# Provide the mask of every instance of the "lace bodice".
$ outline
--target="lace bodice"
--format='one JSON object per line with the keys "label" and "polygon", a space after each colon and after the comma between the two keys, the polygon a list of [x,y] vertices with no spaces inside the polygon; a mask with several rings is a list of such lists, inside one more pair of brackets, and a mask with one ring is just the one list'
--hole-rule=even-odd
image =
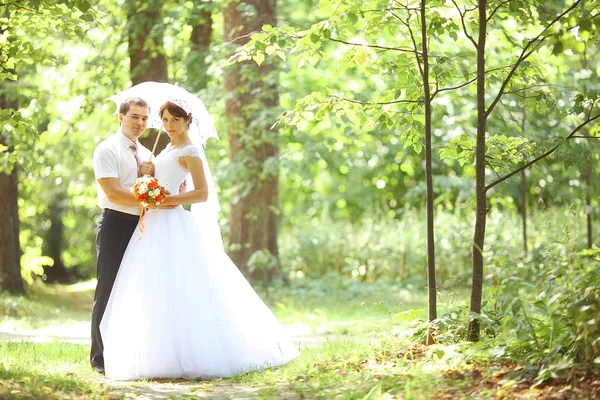
{"label": "lace bodice", "polygon": [[170,150],[170,145],[156,157],[155,164],[155,176],[159,181],[170,193],[175,194],[179,193],[179,187],[183,181],[185,181],[189,174],[189,171],[185,169],[178,163],[178,158],[186,156],[191,156],[200,158],[199,150],[193,145],[188,145],[180,149],[176,149]]}

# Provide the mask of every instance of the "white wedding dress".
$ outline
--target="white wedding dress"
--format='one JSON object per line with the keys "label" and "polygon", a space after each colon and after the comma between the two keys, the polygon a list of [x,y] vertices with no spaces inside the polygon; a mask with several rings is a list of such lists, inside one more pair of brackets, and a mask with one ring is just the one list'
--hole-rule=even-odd
{"label": "white wedding dress", "polygon": [[[169,210],[161,209],[149,210],[143,220],[144,234],[136,230],[125,253],[100,327],[103,341],[106,376],[118,380],[150,378],[185,378],[189,379],[221,377],[283,364],[298,356],[298,351],[280,323],[255,292],[224,251],[220,237],[203,237],[202,221],[194,221],[192,214],[181,207]],[[155,160],[155,175],[168,191],[175,194],[189,173],[176,162],[182,156],[199,156],[199,150],[191,145],[181,149],[161,152]]]}

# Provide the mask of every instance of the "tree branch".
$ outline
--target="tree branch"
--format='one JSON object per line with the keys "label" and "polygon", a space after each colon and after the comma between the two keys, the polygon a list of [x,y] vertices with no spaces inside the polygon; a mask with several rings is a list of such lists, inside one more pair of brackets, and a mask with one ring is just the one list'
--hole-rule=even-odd
{"label": "tree branch", "polygon": [[[431,98],[432,101],[435,97],[435,96],[441,92],[455,90],[466,86],[476,81],[477,79],[476,77],[464,83],[457,86],[452,87],[448,87],[440,89],[436,89],[432,95]],[[436,84],[437,86],[437,81]]]}
{"label": "tree branch", "polygon": [[[423,53],[419,53],[417,43],[416,45],[415,37],[409,22],[411,16],[410,11],[409,11],[407,20],[405,21],[395,14],[396,13],[391,12],[392,15],[399,20],[402,24],[406,26],[409,31],[411,40],[413,44],[413,50],[412,52],[416,55],[415,56],[421,77],[423,78],[424,74],[419,57]],[[426,38],[422,38],[422,40],[426,40]]]}
{"label": "tree branch", "polygon": [[[466,27],[464,19],[464,15],[457,3],[453,0],[452,1],[459,13],[463,30],[467,38],[472,42],[476,49],[478,48],[478,44],[477,43],[474,39],[469,33]],[[465,8],[465,15],[467,11]]]}
{"label": "tree branch", "polygon": [[[508,174],[486,186],[485,189],[486,192],[498,184],[508,179],[514,175],[526,169],[530,166],[547,157],[555,152],[560,145],[559,143],[546,152],[527,163]],[[573,138],[575,134],[591,122],[599,118],[600,118],[600,113],[592,118],[590,118],[583,122],[574,129],[565,139],[566,140]]]}
{"label": "tree branch", "polygon": [[420,8],[416,7],[409,7],[408,4],[403,4],[396,0],[392,0],[392,2],[399,5],[402,10],[413,11],[420,11]]}
{"label": "tree branch", "polygon": [[[451,87],[439,89],[437,87],[437,81],[436,84],[436,90],[432,96],[432,100],[439,93],[445,91],[455,90],[461,88],[470,84],[476,81],[476,77],[464,83],[454,87]],[[498,67],[488,70],[485,72],[486,74],[499,70],[511,67],[512,66],[505,66],[501,67]]]}
{"label": "tree branch", "polygon": [[534,38],[529,40],[527,44],[523,49],[519,57],[511,70],[503,82],[499,91],[495,98],[486,112],[486,117],[489,116],[492,111],[497,104],[504,93],[504,91],[518,68],[523,61],[532,54],[533,50],[528,53],[528,49],[534,44],[540,41],[545,32],[547,31],[556,23],[572,10],[580,4],[582,0],[576,0],[573,5],[554,19]]}
{"label": "tree branch", "polygon": [[533,85],[517,89],[510,91],[506,91],[505,94],[518,94],[518,93],[526,90],[531,89],[535,87],[546,87],[555,86],[551,84],[535,84],[537,85]]}
{"label": "tree branch", "polygon": [[423,103],[423,100],[408,100],[406,99],[402,100],[398,100],[386,102],[363,102],[358,100],[354,100],[335,95],[332,95],[332,97],[338,100],[357,104],[366,105],[386,105],[404,103]]}
{"label": "tree branch", "polygon": [[510,0],[504,0],[506,1],[501,1],[498,5],[490,14],[487,18],[488,23],[489,22],[497,11],[504,5],[510,2]]}
{"label": "tree branch", "polygon": [[596,98],[591,104],[586,117],[589,119],[591,115],[592,111],[594,108],[596,103],[600,98]]}
{"label": "tree branch", "polygon": [[390,47],[367,44],[364,44],[352,42],[345,41],[340,39],[330,38],[329,40],[353,46],[359,46],[379,49],[387,51],[398,51],[408,53],[414,53],[413,49],[398,47]]}

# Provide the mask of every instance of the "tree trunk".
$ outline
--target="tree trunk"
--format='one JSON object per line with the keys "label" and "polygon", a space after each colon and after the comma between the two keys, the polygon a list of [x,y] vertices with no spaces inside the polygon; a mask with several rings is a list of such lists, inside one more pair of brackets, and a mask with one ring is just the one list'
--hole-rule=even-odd
{"label": "tree trunk", "polygon": [[[128,22],[126,26],[128,37],[128,52],[130,60],[130,78],[133,85],[148,81],[167,82],[168,78],[167,64],[163,44],[164,26],[161,16],[162,2],[147,2],[137,0],[125,3],[126,7]],[[152,149],[156,136],[161,131],[150,128],[139,140],[145,147]],[[156,152],[159,153],[169,142],[168,135],[162,135],[159,141]]]}
{"label": "tree trunk", "polygon": [[[20,224],[18,210],[18,166],[16,163],[11,171],[0,171],[0,192],[3,196],[0,208],[0,289],[13,293],[24,293],[24,287],[21,272],[20,260],[21,256],[21,252],[19,236],[20,230]],[[15,98],[11,98],[0,92],[0,110],[18,109],[18,102]],[[12,151],[8,142],[6,135],[0,130],[0,144],[9,147],[8,152]],[[7,6],[3,11],[5,18],[10,19],[10,13]],[[0,36],[8,29],[0,29]]]}
{"label": "tree trunk", "polygon": [[521,205],[522,225],[522,229],[524,252],[526,256],[528,252],[527,235],[527,195],[528,191],[527,188],[526,175],[526,171],[524,170],[520,172],[521,178]]}
{"label": "tree trunk", "polygon": [[186,61],[189,70],[194,70],[193,74],[189,73],[188,77],[192,90],[198,91],[207,87],[208,81],[207,66],[205,60],[208,53],[212,38],[212,1],[196,1],[197,5],[194,10],[198,14],[193,16],[195,22],[192,27],[192,32],[190,37],[190,41],[193,45]]}
{"label": "tree trunk", "polygon": [[475,160],[476,164],[476,217],[472,253],[472,286],[470,310],[471,314],[471,319],[468,329],[468,341],[478,341],[480,332],[479,314],[481,314],[482,300],[483,274],[484,261],[483,256],[487,212],[485,176],[486,167],[485,163],[486,143],[486,125],[487,119],[485,97],[485,57],[486,35],[486,0],[478,0],[479,22],[479,27],[477,53],[477,132]]}
{"label": "tree trunk", "polygon": [[[21,256],[20,240],[19,239],[20,227],[18,211],[18,166],[16,163],[11,171],[4,171],[4,173],[0,173],[0,191],[3,195],[2,204],[0,208],[0,288],[12,293],[24,293],[24,287],[21,272],[20,260]],[[4,110],[17,108],[16,101],[11,100],[0,94],[0,108]],[[0,145],[7,145],[5,135],[0,131]]]}
{"label": "tree trunk", "polygon": [[[242,164],[245,175],[238,178],[237,184],[251,185],[233,201],[230,217],[230,255],[232,259],[245,276],[251,279],[264,279],[263,272],[256,270],[250,273],[247,262],[255,251],[268,250],[273,256],[278,257],[277,233],[278,171],[265,171],[265,161],[278,157],[277,133],[269,129],[273,121],[263,115],[278,104],[278,93],[273,79],[266,79],[273,76],[274,66],[266,63],[258,66],[252,60],[232,65],[227,72],[225,83],[226,89],[229,94],[226,104],[226,117],[229,140],[230,155],[233,162]],[[246,7],[243,11],[238,2],[229,2],[224,10],[224,40],[241,46],[249,40],[248,33],[255,31],[259,31],[264,24],[276,25],[276,0],[246,0],[245,5],[254,8],[254,16],[249,16]]]}
{"label": "tree trunk", "polygon": [[591,165],[587,172],[586,181],[587,185],[586,198],[586,205],[587,227],[587,246],[590,250],[593,245],[593,228],[592,224],[593,220],[591,194],[592,190],[593,174],[593,169]]}
{"label": "tree trunk", "polygon": [[48,255],[54,261],[52,266],[44,266],[44,281],[47,283],[72,283],[76,281],[76,277],[74,273],[66,268],[62,260],[62,256],[64,232],[64,225],[62,219],[63,214],[62,199],[58,197],[53,197],[49,209],[50,228],[46,234],[45,243],[45,249],[44,253]]}
{"label": "tree trunk", "polygon": [[[425,105],[425,156],[426,178],[426,203],[427,225],[427,255],[428,265],[427,274],[428,296],[428,316],[429,322],[437,319],[436,301],[437,293],[436,280],[435,257],[434,216],[434,199],[433,186],[432,163],[432,142],[431,99],[429,83],[429,67],[427,37],[426,5],[426,1],[422,0],[420,12],[421,22],[423,68],[422,71]],[[435,344],[435,339],[429,330],[427,337],[427,345]]]}
{"label": "tree trunk", "polygon": [[[589,165],[586,177],[586,208],[585,210],[587,222],[587,246],[590,250],[593,245],[593,228],[592,224],[593,220],[592,205],[591,197],[592,193],[593,171],[593,165]],[[584,50],[582,54],[582,66],[584,70],[588,70],[588,60],[587,47],[584,47]],[[583,89],[584,93],[587,93],[588,89],[586,80],[583,80]],[[593,157],[591,162],[595,161]],[[583,132],[587,133],[587,129]]]}

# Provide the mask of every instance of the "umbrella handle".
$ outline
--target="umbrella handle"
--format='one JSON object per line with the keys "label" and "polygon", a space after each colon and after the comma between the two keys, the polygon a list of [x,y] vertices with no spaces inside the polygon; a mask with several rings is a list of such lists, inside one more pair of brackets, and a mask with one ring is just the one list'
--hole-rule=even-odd
{"label": "umbrella handle", "polygon": [[159,130],[156,137],[153,147],[151,155],[149,161],[151,161],[153,156],[154,156],[155,151],[160,138],[161,132],[160,130]]}

